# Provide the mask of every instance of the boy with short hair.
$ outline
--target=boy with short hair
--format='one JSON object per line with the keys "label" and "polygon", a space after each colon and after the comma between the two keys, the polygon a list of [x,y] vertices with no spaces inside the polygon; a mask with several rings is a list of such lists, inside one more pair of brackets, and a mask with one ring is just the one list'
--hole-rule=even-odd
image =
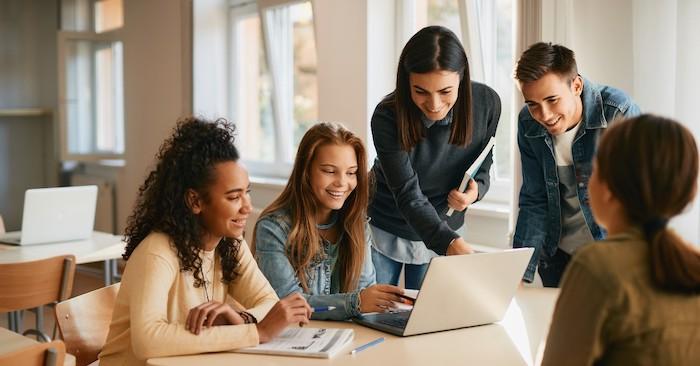
{"label": "boy with short hair", "polygon": [[518,143],[521,156],[523,180],[519,198],[519,213],[512,247],[534,247],[535,251],[522,280],[532,283],[536,267],[545,287],[557,287],[566,266],[575,250],[586,243],[605,238],[605,233],[594,221],[588,201],[588,182],[592,169],[592,161],[600,135],[615,119],[635,116],[641,113],[638,107],[622,90],[592,83],[579,75],[573,51],[563,46],[540,42],[532,45],[522,55],[517,64],[515,75],[526,103],[518,117]]}

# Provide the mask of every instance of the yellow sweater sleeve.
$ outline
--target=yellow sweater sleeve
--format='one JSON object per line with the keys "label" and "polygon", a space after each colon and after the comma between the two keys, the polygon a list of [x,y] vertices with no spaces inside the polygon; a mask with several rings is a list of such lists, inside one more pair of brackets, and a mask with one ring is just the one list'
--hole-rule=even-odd
{"label": "yellow sweater sleeve", "polygon": [[[151,249],[143,255],[131,257],[129,265],[134,272],[130,276],[132,280],[128,287],[131,347],[134,354],[139,359],[231,350],[239,348],[257,345],[259,341],[256,324],[218,326],[205,329],[198,335],[193,334],[185,329],[183,318],[181,322],[168,322],[168,307],[178,303],[177,297],[183,295],[171,287],[180,273],[176,255],[162,255]],[[237,298],[256,299],[266,298],[263,294],[266,283],[260,283],[261,279],[248,273],[251,269],[241,271],[246,276],[237,280],[242,283],[253,279],[259,283],[240,284],[241,292],[236,291]],[[248,288],[259,290],[252,296],[246,293]],[[264,302],[262,308],[268,305]]]}
{"label": "yellow sweater sleeve", "polygon": [[275,303],[279,300],[274,290],[258,267],[256,262],[245,240],[241,245],[239,252],[239,258],[238,275],[229,286],[228,294],[236,299],[246,310],[256,318],[258,322],[262,320]]}

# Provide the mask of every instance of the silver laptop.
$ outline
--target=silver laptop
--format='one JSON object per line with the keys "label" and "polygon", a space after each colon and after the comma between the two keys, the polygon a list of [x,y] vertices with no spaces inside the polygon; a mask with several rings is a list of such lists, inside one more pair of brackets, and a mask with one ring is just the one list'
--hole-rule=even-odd
{"label": "silver laptop", "polygon": [[21,231],[11,232],[0,234],[0,242],[8,244],[23,245],[28,245],[77,240],[82,240],[90,238],[93,231],[97,196],[97,185],[85,186],[28,189],[25,193]]}
{"label": "silver laptop", "polygon": [[359,324],[400,336],[407,336],[467,327],[488,324],[502,320],[518,287],[534,249],[529,247],[495,252],[465,255],[436,257],[432,259],[412,310],[383,313],[364,314],[352,320]]}

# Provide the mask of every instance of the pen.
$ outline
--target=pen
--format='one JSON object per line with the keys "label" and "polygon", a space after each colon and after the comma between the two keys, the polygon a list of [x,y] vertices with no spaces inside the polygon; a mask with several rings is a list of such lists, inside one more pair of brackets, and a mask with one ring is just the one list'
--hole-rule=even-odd
{"label": "pen", "polygon": [[323,312],[335,310],[337,308],[334,306],[322,306],[320,307],[313,307],[313,312]]}
{"label": "pen", "polygon": [[373,346],[378,344],[384,341],[384,337],[381,337],[358,347],[354,349],[349,354],[353,355],[366,349]]}
{"label": "pen", "polygon": [[[320,307],[314,307],[312,308],[313,312],[324,312],[334,310],[337,308],[334,306],[322,306]],[[299,327],[303,327],[303,323],[299,323]]]}

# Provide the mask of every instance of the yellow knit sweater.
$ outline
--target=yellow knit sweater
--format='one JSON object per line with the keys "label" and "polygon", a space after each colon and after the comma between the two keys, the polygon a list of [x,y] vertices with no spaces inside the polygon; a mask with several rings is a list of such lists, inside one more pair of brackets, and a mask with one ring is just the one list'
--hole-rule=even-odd
{"label": "yellow knit sweater", "polygon": [[[148,235],[133,252],[124,271],[106,343],[100,355],[100,365],[144,365],[149,358],[231,350],[256,345],[260,342],[255,324],[217,326],[202,330],[198,336],[185,330],[185,322],[190,309],[206,302],[204,287],[195,288],[193,284],[194,278],[191,271],[181,271],[176,251],[167,235],[155,232]],[[213,299],[230,304],[239,310],[246,310],[260,321],[278,300],[274,291],[259,269],[246,243],[242,242],[238,255],[239,265],[237,269],[238,276],[228,286],[216,279],[213,285]],[[221,279],[221,266],[217,256],[214,265],[214,278]]]}

